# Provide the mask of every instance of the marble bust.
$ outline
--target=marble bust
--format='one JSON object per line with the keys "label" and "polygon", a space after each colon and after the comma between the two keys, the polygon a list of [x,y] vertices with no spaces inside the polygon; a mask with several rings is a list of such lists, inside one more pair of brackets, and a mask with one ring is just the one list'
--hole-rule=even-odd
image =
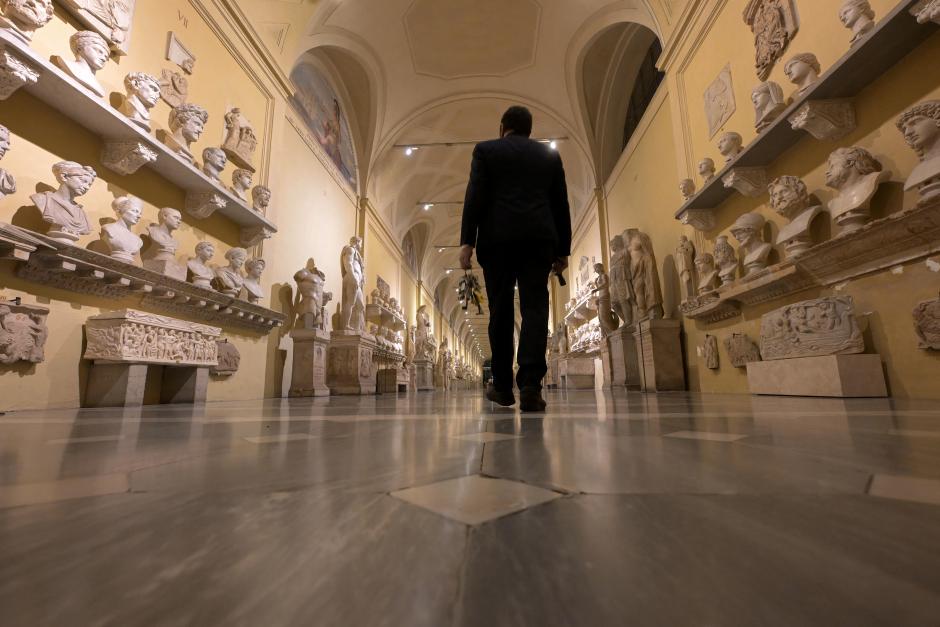
{"label": "marble bust", "polygon": [[91,232],[90,224],[82,206],[75,202],[76,198],[85,194],[89,191],[97,175],[93,168],[69,161],[62,161],[53,165],[52,170],[59,186],[55,191],[33,194],[30,198],[42,213],[43,220],[51,225],[47,234],[51,239],[70,244],[75,242],[82,236]]}
{"label": "marble bust", "polygon": [[918,155],[920,162],[914,169],[905,184],[905,190],[918,189],[921,203],[930,202],[940,197],[940,100],[929,100],[917,104],[906,111],[897,121],[897,128],[902,132],[907,143]]}
{"label": "marble bust", "polygon": [[217,181],[219,180],[222,172],[227,164],[227,158],[226,153],[220,148],[212,147],[208,147],[203,150],[202,157],[203,158],[202,171],[210,178]]}
{"label": "marble bust", "polygon": [[239,199],[247,201],[247,195],[252,183],[252,172],[246,169],[239,168],[233,171],[232,176],[232,185],[230,189]]}
{"label": "marble bust", "polygon": [[112,203],[112,207],[117,217],[116,221],[103,226],[101,232],[101,238],[107,246],[112,258],[128,263],[133,263],[143,244],[143,240],[136,234],[131,231],[131,227],[135,226],[140,220],[143,210],[143,203],[140,199],[130,195],[117,197]]}
{"label": "marble bust", "polygon": [[772,124],[787,107],[786,99],[782,88],[777,82],[767,81],[752,89],[751,99],[755,109],[755,124],[758,132],[762,131]]}
{"label": "marble bust", "polygon": [[839,11],[839,19],[844,26],[852,31],[852,38],[850,42],[853,46],[865,38],[870,31],[874,28],[875,13],[870,4],[869,0],[845,0],[842,5]]}
{"label": "marble bust", "polygon": [[728,236],[723,235],[717,237],[713,253],[714,260],[718,267],[719,275],[722,285],[730,284],[737,278],[738,262],[737,256],[734,249],[728,241]]}
{"label": "marble bust", "polygon": [[749,212],[739,217],[730,229],[733,236],[739,242],[738,255],[744,267],[744,276],[748,276],[766,267],[768,257],[772,249],[772,244],[763,241],[763,229],[766,222],[763,216],[755,212]]}
{"label": "marble bust", "polygon": [[739,133],[732,131],[723,134],[719,139],[718,148],[720,153],[725,159],[726,163],[730,163],[743,149],[743,138]]}
{"label": "marble bust", "polygon": [[193,157],[190,147],[192,143],[198,140],[204,130],[205,125],[208,119],[208,112],[197,104],[185,103],[171,110],[169,120],[170,135],[166,137],[167,145],[185,159],[191,162]]}
{"label": "marble bust", "polygon": [[150,111],[160,99],[160,87],[158,79],[151,75],[141,72],[131,72],[125,76],[124,83],[126,94],[120,110],[129,120],[144,130],[149,132],[151,128],[150,124],[151,118]]}
{"label": "marble bust", "polygon": [[879,186],[890,177],[890,172],[885,172],[881,163],[872,156],[866,149],[859,147],[850,147],[836,149],[829,157],[826,175],[826,185],[838,192],[828,203],[829,212],[834,221],[847,232],[859,229],[870,220],[870,203]]}
{"label": "marble bust", "polygon": [[216,289],[226,295],[238,298],[244,284],[244,277],[241,270],[246,262],[248,254],[244,248],[236,247],[226,251],[225,258],[230,263],[226,266],[216,268],[213,285]]}
{"label": "marble bust", "polygon": [[179,243],[173,236],[173,232],[181,226],[182,216],[179,210],[165,206],[158,212],[158,223],[152,223],[147,228],[147,234],[150,239],[150,244],[144,251],[142,255],[144,268],[163,274],[182,281],[186,280],[186,268],[176,260],[176,253],[179,247]]}
{"label": "marble bust", "polygon": [[713,159],[706,157],[699,162],[698,167],[698,172],[703,181],[707,182],[714,178],[716,174],[716,167]]}
{"label": "marble bust", "polygon": [[263,215],[266,214],[271,198],[271,191],[268,187],[261,185],[257,185],[251,190],[252,204],[252,209],[257,212]]}
{"label": "marble bust", "polygon": [[71,36],[69,40],[71,51],[74,57],[74,61],[57,56],[52,57],[54,63],[82,85],[100,97],[105,97],[106,93],[94,74],[104,67],[110,57],[110,51],[107,41],[98,33],[91,31],[78,31]]}
{"label": "marble bust", "polygon": [[684,199],[687,200],[691,199],[695,192],[695,182],[691,179],[683,179],[679,184],[679,189]]}
{"label": "marble bust", "polygon": [[195,247],[195,257],[190,258],[187,264],[187,280],[195,286],[207,289],[212,289],[211,283],[215,275],[215,270],[209,266],[209,262],[215,254],[215,247],[211,242],[205,241],[201,241]]}
{"label": "marble bust", "polygon": [[784,67],[784,71],[789,80],[798,87],[797,93],[801,95],[811,88],[818,80],[821,72],[821,66],[816,56],[811,53],[802,53],[796,55],[789,60]]}
{"label": "marble bust", "polygon": [[807,187],[803,181],[797,177],[791,176],[781,176],[770,183],[769,190],[771,207],[777,214],[789,220],[789,224],[780,229],[777,239],[777,244],[784,246],[788,258],[804,253],[812,246],[812,235],[810,229],[812,222],[822,210],[821,206],[813,205]]}
{"label": "marble bust", "polygon": [[6,30],[23,42],[28,44],[31,40],[35,31],[49,23],[53,17],[54,9],[52,0],[0,0],[0,29]]}
{"label": "marble bust", "polygon": [[[14,176],[4,169],[0,169],[0,198],[12,194],[16,192],[16,182]],[[0,159],[2,159],[8,151],[11,145],[10,132],[5,126],[0,125]]]}
{"label": "marble bust", "polygon": [[915,16],[916,20],[919,24],[924,24],[931,21],[940,25],[940,0],[920,0],[920,2],[910,9],[911,14]]}
{"label": "marble bust", "polygon": [[260,282],[266,263],[263,259],[256,258],[247,262],[245,266],[247,275],[242,283],[249,303],[259,303],[264,296],[263,289]]}
{"label": "marble bust", "polygon": [[717,289],[719,285],[719,274],[716,268],[713,256],[709,253],[704,253],[696,256],[695,261],[695,265],[698,278],[698,294],[702,295],[713,291]]}

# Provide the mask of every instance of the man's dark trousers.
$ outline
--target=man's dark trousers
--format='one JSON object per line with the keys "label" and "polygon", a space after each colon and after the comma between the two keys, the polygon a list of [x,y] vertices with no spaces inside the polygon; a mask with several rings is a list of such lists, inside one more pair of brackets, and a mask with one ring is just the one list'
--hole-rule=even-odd
{"label": "man's dark trousers", "polygon": [[515,380],[520,389],[541,389],[542,381],[547,372],[546,355],[549,314],[548,280],[554,258],[552,244],[543,245],[505,246],[489,249],[478,249],[477,256],[484,273],[490,313],[489,338],[492,351],[492,370],[494,386],[499,390],[511,391],[512,387],[515,285],[518,285],[522,320],[517,359],[519,369]]}

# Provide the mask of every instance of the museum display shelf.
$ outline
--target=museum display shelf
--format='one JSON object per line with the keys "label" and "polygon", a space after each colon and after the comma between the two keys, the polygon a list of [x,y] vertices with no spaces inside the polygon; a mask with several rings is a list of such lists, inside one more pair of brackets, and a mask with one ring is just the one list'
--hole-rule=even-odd
{"label": "museum display shelf", "polygon": [[260,333],[266,333],[286,322],[286,315],[240,299],[168,277],[162,274],[120,261],[94,251],[53,240],[30,230],[0,222],[0,259],[13,260],[17,265],[16,274],[25,280],[72,292],[107,298],[139,297],[141,308],[159,310],[214,323],[239,327]]}
{"label": "museum display shelf", "polygon": [[88,131],[98,136],[103,143],[101,161],[108,168],[122,175],[129,175],[146,166],[186,192],[186,212],[199,219],[205,219],[217,211],[241,227],[241,240],[244,245],[254,245],[277,231],[275,224],[240,199],[218,182],[211,179],[188,161],[129,120],[122,114],[33,50],[0,29],[0,84],[0,99],[5,99],[20,88],[58,111]]}
{"label": "museum display shelf", "polygon": [[381,304],[373,303],[366,306],[366,319],[370,322],[382,328],[386,328],[396,332],[404,331],[406,325],[406,321],[403,316],[396,311]]}
{"label": "museum display shelf", "polygon": [[770,165],[795,144],[816,124],[828,125],[827,115],[812,108],[843,108],[858,94],[939,29],[932,21],[920,25],[909,10],[920,0],[904,0],[886,15],[863,41],[852,48],[829,68],[807,92],[794,100],[785,111],[683,205],[675,214],[676,219],[701,231],[709,231],[715,228],[716,222],[715,210],[733,194],[741,177],[754,179],[754,173]]}
{"label": "museum display shelf", "polygon": [[570,308],[565,316],[565,323],[569,326],[578,326],[598,316],[597,307],[597,297],[595,293],[591,291],[576,301]]}
{"label": "museum display shelf", "polygon": [[814,246],[803,254],[774,265],[682,304],[681,310],[685,317],[711,323],[736,317],[743,307],[773,300],[807,289],[835,285],[852,279],[936,254],[940,251],[940,199],[875,220],[854,231],[841,234]]}

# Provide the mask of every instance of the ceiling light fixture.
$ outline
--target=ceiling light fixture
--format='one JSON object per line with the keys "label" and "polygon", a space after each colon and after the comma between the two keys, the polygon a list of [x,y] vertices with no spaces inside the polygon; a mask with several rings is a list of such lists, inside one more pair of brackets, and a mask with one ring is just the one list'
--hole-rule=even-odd
{"label": "ceiling light fixture", "polygon": [[549,147],[553,150],[557,150],[557,142],[554,140],[553,140],[549,143]]}
{"label": "ceiling light fixture", "polygon": [[413,155],[419,148],[414,146],[410,146],[405,148],[405,155],[409,157]]}
{"label": "ceiling light fixture", "polygon": [[423,207],[424,211],[428,211],[434,206],[433,203],[425,203]]}

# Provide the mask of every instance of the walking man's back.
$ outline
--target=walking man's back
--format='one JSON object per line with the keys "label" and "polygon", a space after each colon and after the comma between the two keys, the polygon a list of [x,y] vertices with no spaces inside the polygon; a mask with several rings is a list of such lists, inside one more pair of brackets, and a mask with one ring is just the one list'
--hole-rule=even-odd
{"label": "walking man's back", "polygon": [[547,370],[545,359],[548,329],[549,299],[547,285],[551,268],[560,272],[566,268],[571,245],[571,225],[564,170],[559,154],[544,144],[531,140],[532,116],[524,107],[511,107],[503,116],[500,131],[501,139],[481,143],[475,147],[464,207],[461,238],[461,266],[469,270],[474,249],[484,273],[490,309],[489,337],[492,350],[492,382],[486,397],[506,407],[515,403],[512,387],[512,371],[515,287],[518,283],[522,322],[517,360],[519,367],[516,382],[520,390],[521,408],[525,411],[541,411],[545,405],[541,397],[541,384]]}

